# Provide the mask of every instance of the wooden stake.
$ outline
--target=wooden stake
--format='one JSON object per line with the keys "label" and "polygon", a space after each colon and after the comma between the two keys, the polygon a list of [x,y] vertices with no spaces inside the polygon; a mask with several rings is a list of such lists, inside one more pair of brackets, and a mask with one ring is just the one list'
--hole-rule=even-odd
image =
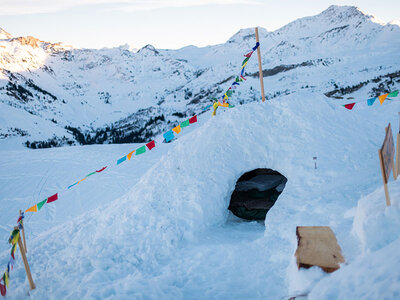
{"label": "wooden stake", "polygon": [[396,173],[395,180],[397,180],[397,178],[400,172],[400,162],[399,164],[400,156],[400,133],[398,133],[397,136],[397,142],[396,149],[397,147],[396,154]]}
{"label": "wooden stake", "polygon": [[381,168],[383,180],[384,186],[385,195],[386,199],[386,205],[389,206],[391,205],[390,196],[389,198],[389,193],[387,185],[385,176],[384,165],[383,161],[382,152],[380,148],[378,151],[378,156],[379,154]]}
{"label": "wooden stake", "polygon": [[[262,98],[262,102],[265,102],[265,96],[264,89],[263,76],[262,63],[261,58],[260,45],[257,49],[258,58],[259,70],[259,74],[261,89]],[[256,42],[259,43],[259,38],[258,27],[255,28]]]}
{"label": "wooden stake", "polygon": [[[22,230],[21,228],[23,239],[23,241],[25,253],[27,253],[27,249],[25,236],[24,227],[23,220],[21,220]],[[22,215],[22,211],[20,210],[19,209],[20,216]]]}
{"label": "wooden stake", "polygon": [[[36,287],[33,281],[29,265],[27,259],[25,250],[21,240],[20,235],[18,239],[18,244],[20,251],[21,255],[24,265],[28,279],[31,291],[32,290],[36,288]],[[16,227],[13,229],[18,229],[18,227]]]}

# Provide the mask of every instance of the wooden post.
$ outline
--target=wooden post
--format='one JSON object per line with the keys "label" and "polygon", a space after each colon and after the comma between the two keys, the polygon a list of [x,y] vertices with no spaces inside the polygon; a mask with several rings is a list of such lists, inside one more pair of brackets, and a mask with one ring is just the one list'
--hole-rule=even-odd
{"label": "wooden post", "polygon": [[[29,265],[27,259],[24,247],[21,240],[21,238],[19,235],[18,242],[18,247],[19,245],[21,255],[24,265],[28,279],[31,291],[32,290],[36,288],[36,287],[33,281]],[[13,228],[16,229],[18,229],[18,227]]]}
{"label": "wooden post", "polygon": [[397,178],[400,172],[400,162],[399,164],[400,156],[400,133],[398,133],[397,136],[397,142],[396,149],[397,147],[396,154],[396,173],[395,180],[397,180]]}
{"label": "wooden post", "polygon": [[[23,242],[25,253],[27,253],[27,249],[25,235],[23,220],[21,220],[22,230],[21,228],[23,238]],[[19,209],[20,216],[22,215],[22,211],[20,210]]]}
{"label": "wooden post", "polygon": [[[259,70],[259,74],[261,89],[262,98],[262,102],[265,102],[265,96],[264,89],[263,76],[262,63],[261,58],[260,45],[257,49],[258,58]],[[258,27],[255,28],[256,42],[259,43],[259,38]]]}

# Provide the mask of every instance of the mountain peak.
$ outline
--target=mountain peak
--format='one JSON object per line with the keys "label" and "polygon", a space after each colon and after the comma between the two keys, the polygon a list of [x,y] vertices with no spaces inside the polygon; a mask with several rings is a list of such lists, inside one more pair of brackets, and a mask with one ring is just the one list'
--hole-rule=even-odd
{"label": "mountain peak", "polygon": [[148,54],[155,55],[159,55],[159,51],[152,45],[151,44],[147,44],[147,45],[138,50],[138,53]]}

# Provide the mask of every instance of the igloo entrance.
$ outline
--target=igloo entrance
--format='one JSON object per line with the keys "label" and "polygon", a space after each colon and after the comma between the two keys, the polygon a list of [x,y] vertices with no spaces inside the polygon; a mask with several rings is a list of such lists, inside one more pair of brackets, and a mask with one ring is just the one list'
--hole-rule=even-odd
{"label": "igloo entrance", "polygon": [[271,169],[263,168],[253,170],[242,175],[238,180],[236,184],[235,189],[232,193],[230,203],[228,208],[232,213],[238,217],[249,220],[265,220],[266,215],[269,210],[275,203],[279,196],[282,192],[287,182],[287,178],[278,172]]}

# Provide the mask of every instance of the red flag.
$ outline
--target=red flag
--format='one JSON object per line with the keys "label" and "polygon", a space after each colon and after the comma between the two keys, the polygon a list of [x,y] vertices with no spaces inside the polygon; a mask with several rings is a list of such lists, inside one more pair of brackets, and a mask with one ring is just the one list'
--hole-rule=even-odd
{"label": "red flag", "polygon": [[1,285],[1,280],[0,283],[0,289],[1,295],[5,297],[6,295],[6,286],[2,284]]}
{"label": "red flag", "polygon": [[194,116],[189,119],[189,124],[192,124],[197,122],[197,115]]}
{"label": "red flag", "polygon": [[246,57],[251,57],[251,56],[253,53],[253,51],[250,52],[244,55]]}
{"label": "red flag", "polygon": [[350,110],[352,110],[355,104],[356,103],[351,103],[349,104],[343,105],[344,107]]}
{"label": "red flag", "polygon": [[155,141],[154,140],[146,144],[147,148],[150,150],[154,148],[155,146]]}
{"label": "red flag", "polygon": [[99,173],[106,169],[107,167],[108,166],[101,168],[103,169],[97,170],[95,171],[98,173]]}
{"label": "red flag", "polygon": [[50,203],[55,201],[58,200],[58,193],[55,194],[48,198],[47,203]]}

